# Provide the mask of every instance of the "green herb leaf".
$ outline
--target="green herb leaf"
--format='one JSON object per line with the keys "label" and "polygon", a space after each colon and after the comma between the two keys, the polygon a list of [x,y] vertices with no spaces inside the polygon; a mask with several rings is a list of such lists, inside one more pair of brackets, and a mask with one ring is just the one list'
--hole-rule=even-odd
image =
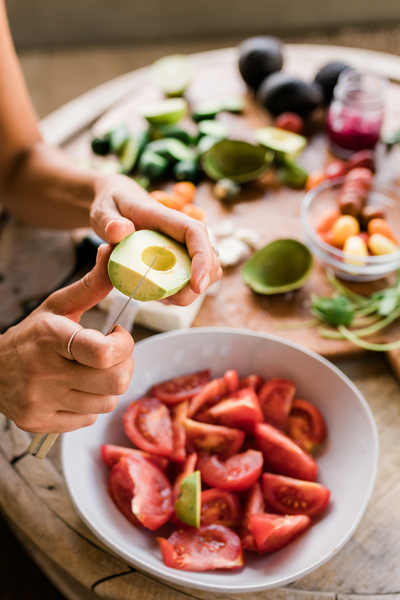
{"label": "green herb leaf", "polygon": [[338,297],[331,298],[317,297],[313,299],[311,310],[318,317],[331,325],[350,324],[354,317],[354,312],[352,302],[345,296],[336,296]]}

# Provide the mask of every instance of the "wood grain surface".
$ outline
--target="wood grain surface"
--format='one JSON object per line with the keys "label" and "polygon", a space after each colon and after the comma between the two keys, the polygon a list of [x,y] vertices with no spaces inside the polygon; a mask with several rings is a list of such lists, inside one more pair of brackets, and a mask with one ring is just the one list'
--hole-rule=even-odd
{"label": "wood grain surface", "polygon": [[[33,555],[43,555],[66,579],[71,578],[89,594],[110,600],[184,600],[188,598],[221,600],[227,596],[176,587],[159,581],[132,568],[102,544],[86,527],[74,509],[63,479],[59,458],[59,442],[42,462],[25,453],[31,436],[19,430],[12,422],[0,415],[0,508],[19,531]],[[400,446],[398,433],[400,425],[400,388],[389,370],[385,356],[369,353],[346,361],[334,360],[358,387],[368,401],[377,423],[380,439],[380,458],[376,485],[367,509],[355,533],[346,546],[329,561],[314,572],[284,588],[243,595],[228,595],[231,600],[364,600],[392,600],[400,598],[400,542],[398,510],[400,499]],[[242,286],[237,297],[238,273],[233,270],[226,273],[219,294],[222,299],[219,306],[215,299],[206,301],[210,306],[200,313],[196,325],[211,324],[239,326],[235,319],[246,326],[267,331],[273,318],[283,321],[293,318],[294,300],[299,301],[305,318],[306,308],[302,303],[306,297],[280,298],[279,302],[264,305]],[[268,242],[267,225],[273,217],[276,226],[286,220],[289,213],[295,215],[302,197],[300,192],[286,194],[286,190],[271,191],[265,187],[263,193],[237,205],[247,207],[230,215],[243,225],[250,216],[249,206],[266,213],[265,224],[257,225]],[[198,57],[199,63],[213,65],[220,58],[228,73],[235,74],[232,61],[233,50]],[[210,196],[205,183],[199,194],[212,219],[218,219],[221,208]],[[88,134],[84,132],[69,143],[68,150],[76,156],[88,149]],[[315,61],[310,65],[312,53],[308,45],[305,50],[308,77],[318,67],[320,47],[314,48]],[[85,314],[83,325],[102,329],[100,310]],[[296,64],[302,63],[302,46],[289,48]],[[315,274],[308,285],[309,289],[323,290]],[[91,124],[100,114],[86,112],[86,123]],[[354,57],[361,61],[362,51],[349,51],[348,60]],[[272,205],[280,209],[274,218],[269,210]],[[136,93],[149,93],[144,83]],[[228,306],[234,306],[230,318],[226,316]],[[284,211],[280,208],[281,202],[289,202]],[[111,103],[116,100],[109,85]],[[133,77],[125,91],[130,93]],[[332,358],[337,354],[324,351]],[[369,52],[364,62],[368,67]],[[340,354],[350,351],[344,347]],[[150,333],[142,331],[142,338]],[[379,65],[379,54],[374,58]],[[72,118],[71,129],[76,125]],[[112,111],[104,119],[114,115]],[[68,114],[68,106],[63,114]]]}

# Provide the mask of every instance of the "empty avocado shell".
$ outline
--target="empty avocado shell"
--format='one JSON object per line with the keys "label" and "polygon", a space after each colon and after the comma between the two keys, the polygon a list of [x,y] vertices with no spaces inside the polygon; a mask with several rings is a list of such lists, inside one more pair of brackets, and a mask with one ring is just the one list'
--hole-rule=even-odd
{"label": "empty avocado shell", "polygon": [[242,280],[257,293],[268,295],[284,293],[298,289],[305,284],[311,273],[313,266],[313,258],[311,253],[305,245],[295,239],[279,239],[267,245],[257,252],[249,259],[242,270]]}
{"label": "empty avocado shell", "polygon": [[273,153],[260,146],[255,146],[243,141],[226,139],[215,143],[201,158],[202,167],[207,175],[213,180],[217,181],[224,178],[228,178],[238,183],[243,183],[256,180],[268,170],[273,159]]}

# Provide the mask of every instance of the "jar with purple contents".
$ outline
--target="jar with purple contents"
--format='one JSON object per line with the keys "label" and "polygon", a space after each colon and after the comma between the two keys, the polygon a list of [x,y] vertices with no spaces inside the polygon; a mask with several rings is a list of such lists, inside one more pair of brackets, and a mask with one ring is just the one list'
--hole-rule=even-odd
{"label": "jar with purple contents", "polygon": [[355,152],[365,149],[373,149],[379,139],[381,127],[384,116],[384,97],[388,83],[386,79],[363,71],[351,70],[346,70],[340,76],[334,91],[334,97],[327,114],[327,132],[330,142],[332,152],[339,157],[347,158]]}

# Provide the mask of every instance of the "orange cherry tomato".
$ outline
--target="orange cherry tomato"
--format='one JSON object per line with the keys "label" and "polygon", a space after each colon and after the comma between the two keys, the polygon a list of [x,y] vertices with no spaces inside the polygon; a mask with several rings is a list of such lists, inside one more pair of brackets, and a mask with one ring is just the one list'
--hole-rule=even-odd
{"label": "orange cherry tomato", "polygon": [[321,183],[326,179],[325,174],[323,171],[317,171],[310,174],[309,175],[307,179],[306,185],[305,187],[307,191],[309,191],[316,186]]}
{"label": "orange cherry tomato", "polygon": [[157,201],[167,207],[173,209],[177,210],[181,210],[183,205],[181,200],[161,190],[151,191],[150,195]]}
{"label": "orange cherry tomato", "polygon": [[181,209],[182,212],[195,219],[200,221],[204,221],[206,216],[204,212],[198,207],[192,204],[189,203],[184,205]]}
{"label": "orange cherry tomato", "polygon": [[194,199],[196,192],[197,188],[192,182],[186,181],[175,183],[172,189],[174,195],[178,195],[185,199],[185,203],[192,203]]}

